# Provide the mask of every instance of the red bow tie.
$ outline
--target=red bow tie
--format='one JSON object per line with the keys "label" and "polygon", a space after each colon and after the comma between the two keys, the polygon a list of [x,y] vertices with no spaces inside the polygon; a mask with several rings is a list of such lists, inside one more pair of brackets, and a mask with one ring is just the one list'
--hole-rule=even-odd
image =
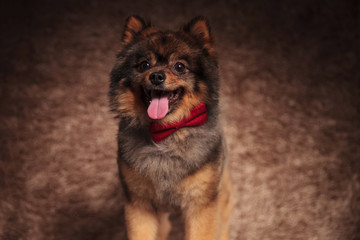
{"label": "red bow tie", "polygon": [[159,123],[151,123],[149,129],[154,142],[158,143],[162,141],[167,138],[170,134],[174,132],[178,129],[183,127],[187,127],[200,126],[206,123],[207,117],[207,109],[205,103],[201,102],[201,103],[192,109],[190,113],[190,116],[176,123],[169,123],[164,125]]}

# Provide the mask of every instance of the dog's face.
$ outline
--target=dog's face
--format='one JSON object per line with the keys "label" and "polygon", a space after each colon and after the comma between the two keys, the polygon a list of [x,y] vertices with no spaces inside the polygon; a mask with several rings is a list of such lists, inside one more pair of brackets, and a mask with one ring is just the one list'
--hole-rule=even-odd
{"label": "dog's face", "polygon": [[218,92],[218,78],[216,57],[213,48],[213,40],[208,23],[204,18],[199,17],[194,19],[178,31],[160,31],[153,27],[137,16],[130,16],[126,22],[121,49],[111,74],[110,99],[112,109],[119,117],[128,119],[131,124],[139,124],[143,125],[151,121],[155,121],[164,123],[178,121],[188,116],[191,109],[200,103],[205,102],[210,108],[212,104],[217,104]]}

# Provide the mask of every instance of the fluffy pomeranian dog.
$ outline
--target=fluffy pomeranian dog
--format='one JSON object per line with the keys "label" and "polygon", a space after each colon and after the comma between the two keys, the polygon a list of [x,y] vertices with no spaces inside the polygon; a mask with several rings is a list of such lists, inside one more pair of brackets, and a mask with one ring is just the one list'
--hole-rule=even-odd
{"label": "fluffy pomeranian dog", "polygon": [[130,16],[126,21],[119,54],[112,70],[109,95],[111,108],[119,121],[118,140],[118,159],[119,173],[125,197],[125,216],[128,239],[133,240],[165,240],[170,230],[169,214],[180,209],[185,223],[185,236],[187,240],[228,240],[228,223],[232,208],[231,182],[226,160],[224,138],[219,119],[219,83],[218,66],[213,44],[213,36],[207,20],[202,17],[196,17],[177,31],[161,31],[137,16]]}

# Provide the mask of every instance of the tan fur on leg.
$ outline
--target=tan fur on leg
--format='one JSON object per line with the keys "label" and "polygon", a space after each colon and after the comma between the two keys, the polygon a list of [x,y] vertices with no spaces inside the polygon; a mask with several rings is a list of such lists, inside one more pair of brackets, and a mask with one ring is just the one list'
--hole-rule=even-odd
{"label": "tan fur on leg", "polygon": [[152,212],[144,208],[138,207],[130,203],[125,204],[125,215],[128,233],[129,240],[156,240],[156,235],[158,228],[158,220],[156,215]]}
{"label": "tan fur on leg", "polygon": [[217,206],[217,202],[215,201],[207,206],[192,210],[188,210],[186,214],[185,221],[185,240],[217,240],[218,224],[219,224],[217,214],[218,216]]}
{"label": "tan fur on leg", "polygon": [[166,240],[169,233],[171,229],[171,224],[169,220],[169,213],[158,213],[157,217],[158,219],[158,223],[159,223],[157,235],[157,240]]}
{"label": "tan fur on leg", "polygon": [[221,184],[219,199],[219,213],[221,221],[220,236],[220,240],[227,240],[230,238],[228,237],[229,231],[229,221],[230,217],[233,207],[232,190],[232,186],[229,171],[227,167],[225,169],[223,178]]}

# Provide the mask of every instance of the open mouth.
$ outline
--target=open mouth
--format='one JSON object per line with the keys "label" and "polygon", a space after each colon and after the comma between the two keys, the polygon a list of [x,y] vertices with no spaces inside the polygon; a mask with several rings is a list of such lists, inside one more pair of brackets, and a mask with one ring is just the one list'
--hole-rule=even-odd
{"label": "open mouth", "polygon": [[176,104],[181,98],[183,96],[184,88],[181,87],[175,90],[163,90],[147,89],[143,88],[144,96],[144,100],[147,107],[147,111],[148,115],[151,119],[161,119],[165,117],[170,111],[172,106]]}

